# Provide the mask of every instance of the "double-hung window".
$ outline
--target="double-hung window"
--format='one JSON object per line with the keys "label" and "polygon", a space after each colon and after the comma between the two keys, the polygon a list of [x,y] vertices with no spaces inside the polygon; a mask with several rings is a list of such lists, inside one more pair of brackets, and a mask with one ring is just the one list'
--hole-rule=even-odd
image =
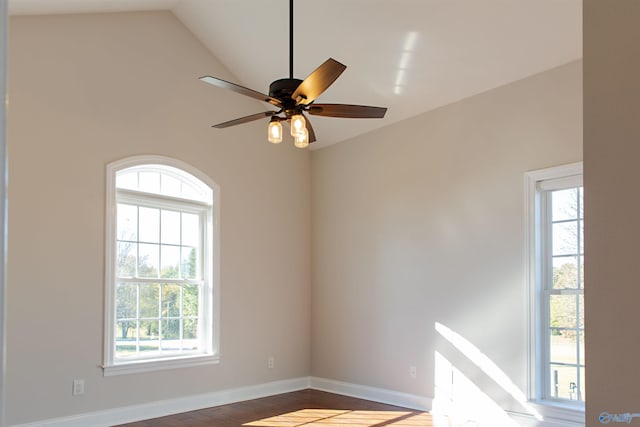
{"label": "double-hung window", "polygon": [[126,159],[108,166],[107,254],[105,348],[105,375],[133,372],[217,362],[218,321],[217,279],[218,275],[217,214],[219,208],[217,187],[205,176],[187,165],[172,159],[156,156],[145,156]]}
{"label": "double-hung window", "polygon": [[584,410],[585,393],[584,312],[584,194],[582,180],[582,163],[577,163],[526,173],[528,199],[528,256],[530,313],[530,397],[537,402],[551,406]]}

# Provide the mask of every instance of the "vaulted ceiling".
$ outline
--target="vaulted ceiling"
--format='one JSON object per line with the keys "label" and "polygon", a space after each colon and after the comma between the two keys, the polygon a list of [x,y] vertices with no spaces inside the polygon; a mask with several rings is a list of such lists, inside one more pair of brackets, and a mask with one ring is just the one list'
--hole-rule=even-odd
{"label": "vaulted ceiling", "polygon": [[[312,121],[318,140],[312,147],[321,148],[485,91],[578,59],[582,57],[582,0],[295,0],[294,77],[303,79],[330,56],[348,66],[346,71],[317,101],[324,103],[344,103],[389,107],[385,119],[344,119],[313,117]],[[148,10],[170,10],[235,76],[234,82],[267,94],[269,82],[289,75],[289,24],[287,0],[9,0],[10,15],[113,12]],[[236,118],[228,116],[212,117],[210,125]],[[213,98],[220,89],[204,84],[201,90],[210,92]],[[257,105],[247,115],[265,110],[264,105]]]}

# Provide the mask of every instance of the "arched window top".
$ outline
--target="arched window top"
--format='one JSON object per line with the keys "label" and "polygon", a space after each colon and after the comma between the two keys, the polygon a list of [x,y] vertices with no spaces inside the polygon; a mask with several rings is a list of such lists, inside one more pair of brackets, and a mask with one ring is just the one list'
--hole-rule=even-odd
{"label": "arched window top", "polygon": [[116,188],[166,196],[201,202],[211,205],[213,197],[213,191],[211,187],[195,176],[180,168],[164,164],[156,163],[145,163],[122,168],[116,171],[115,176],[115,186]]}

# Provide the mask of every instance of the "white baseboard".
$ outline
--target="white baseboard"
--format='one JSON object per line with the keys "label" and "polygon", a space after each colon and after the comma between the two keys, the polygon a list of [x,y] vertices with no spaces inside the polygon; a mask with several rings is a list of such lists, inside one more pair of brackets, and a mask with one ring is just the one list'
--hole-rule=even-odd
{"label": "white baseboard", "polygon": [[193,396],[154,402],[71,416],[12,426],[17,427],[106,427],[186,412],[248,400],[305,389],[309,388],[309,377],[297,378],[225,390]]}
{"label": "white baseboard", "polygon": [[[423,396],[316,377],[301,377],[292,379],[236,388],[192,396],[124,407],[12,426],[17,427],[107,427],[207,408],[311,388],[322,391],[423,411],[430,411],[433,407],[434,401],[432,397]],[[537,427],[584,426],[584,423],[575,423],[551,419],[539,420],[526,414],[508,413],[509,417],[523,427]]]}
{"label": "white baseboard", "polygon": [[315,377],[310,377],[310,388],[372,401],[389,404],[422,411],[429,411],[432,406],[432,399],[428,397],[405,393],[384,389],[377,388]]}

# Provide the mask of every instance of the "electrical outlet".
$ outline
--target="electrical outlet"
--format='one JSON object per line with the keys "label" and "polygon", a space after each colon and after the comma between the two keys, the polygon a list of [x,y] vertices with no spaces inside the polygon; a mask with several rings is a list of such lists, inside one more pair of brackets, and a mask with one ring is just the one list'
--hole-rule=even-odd
{"label": "electrical outlet", "polygon": [[77,380],[73,380],[72,394],[73,396],[82,395],[84,394],[85,388],[84,380],[83,379],[79,379]]}
{"label": "electrical outlet", "polygon": [[272,356],[268,358],[268,367],[269,369],[273,369],[274,367],[274,363],[275,361],[273,356]]}
{"label": "electrical outlet", "polygon": [[409,369],[409,374],[411,378],[416,379],[417,377],[417,368],[414,366],[410,366]]}

